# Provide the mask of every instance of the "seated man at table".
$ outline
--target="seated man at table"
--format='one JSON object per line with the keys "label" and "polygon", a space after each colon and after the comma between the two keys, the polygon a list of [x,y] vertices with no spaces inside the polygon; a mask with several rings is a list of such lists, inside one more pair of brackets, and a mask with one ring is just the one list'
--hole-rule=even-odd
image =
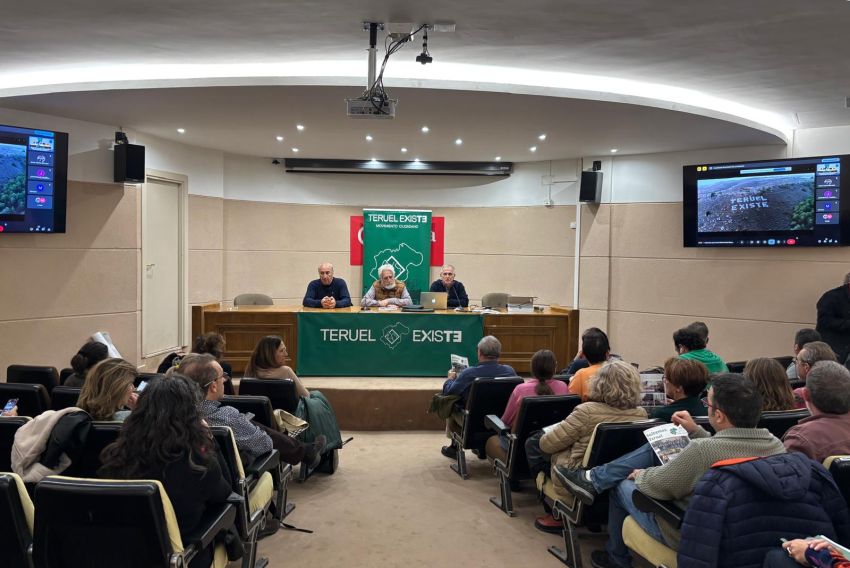
{"label": "seated man at table", "polygon": [[462,283],[455,280],[455,270],[454,266],[448,264],[441,267],[440,279],[433,282],[430,287],[430,292],[445,292],[448,294],[447,303],[448,308],[455,308],[460,307],[464,308],[468,307],[469,301],[466,291]]}
{"label": "seated man at table", "polygon": [[378,269],[379,280],[375,281],[363,298],[360,304],[365,307],[371,307],[375,306],[384,307],[391,305],[402,307],[412,305],[412,300],[404,282],[395,280],[395,270],[393,266],[388,264],[384,264]]}
{"label": "seated man at table", "polygon": [[[465,406],[469,391],[475,379],[483,377],[507,377],[518,376],[512,366],[500,364],[499,359],[501,352],[501,342],[495,337],[490,335],[482,338],[477,345],[477,357],[479,362],[477,366],[467,368],[458,373],[452,370],[448,371],[448,378],[443,385],[442,394],[447,395],[455,395],[461,397],[456,404],[456,408]],[[447,419],[447,431],[459,432],[462,424],[462,414],[456,409],[451,418]],[[445,456],[456,460],[457,449],[452,445],[442,447],[441,453]]]}
{"label": "seated man at table", "polygon": [[319,278],[310,282],[302,303],[304,307],[323,308],[328,309],[350,307],[352,304],[349,292],[346,283],[343,279],[334,277],[334,268],[332,264],[325,262],[318,267]]}

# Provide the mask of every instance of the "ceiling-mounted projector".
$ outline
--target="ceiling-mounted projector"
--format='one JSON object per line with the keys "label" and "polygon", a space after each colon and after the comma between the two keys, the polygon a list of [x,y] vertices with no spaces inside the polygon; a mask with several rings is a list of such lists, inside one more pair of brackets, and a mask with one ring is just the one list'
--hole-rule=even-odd
{"label": "ceiling-mounted projector", "polygon": [[347,114],[349,118],[366,118],[391,119],[395,117],[396,107],[398,101],[394,99],[373,100],[360,98],[351,98],[346,99],[347,109]]}

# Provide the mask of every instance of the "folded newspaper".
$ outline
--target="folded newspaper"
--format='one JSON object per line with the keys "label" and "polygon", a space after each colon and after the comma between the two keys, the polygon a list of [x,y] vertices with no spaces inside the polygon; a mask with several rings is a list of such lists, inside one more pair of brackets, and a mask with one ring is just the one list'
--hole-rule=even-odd
{"label": "folded newspaper", "polygon": [[454,372],[459,373],[465,369],[469,366],[467,357],[459,356],[461,355],[452,354],[450,359],[451,363],[451,367]]}
{"label": "folded newspaper", "polygon": [[827,541],[832,548],[846,560],[850,560],[850,550],[834,541],[822,535],[819,535],[815,538],[820,539]]}
{"label": "folded newspaper", "polygon": [[640,405],[644,407],[650,407],[665,406],[667,403],[663,380],[663,374],[645,373],[640,373],[641,389],[641,401]]}
{"label": "folded newspaper", "polygon": [[643,432],[649,443],[663,465],[677,457],[690,442],[687,432],[683,427],[671,424],[665,424],[652,428],[648,429]]}

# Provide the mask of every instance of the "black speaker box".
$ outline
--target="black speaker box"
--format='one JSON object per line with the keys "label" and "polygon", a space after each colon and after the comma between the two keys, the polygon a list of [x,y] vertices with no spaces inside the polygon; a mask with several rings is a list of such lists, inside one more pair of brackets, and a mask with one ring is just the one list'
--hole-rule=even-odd
{"label": "black speaker box", "polygon": [[603,175],[601,171],[583,171],[581,175],[581,180],[579,198],[580,202],[600,203],[601,199],[601,192]]}
{"label": "black speaker box", "polygon": [[145,179],[145,146],[124,143],[114,145],[114,182],[144,183]]}

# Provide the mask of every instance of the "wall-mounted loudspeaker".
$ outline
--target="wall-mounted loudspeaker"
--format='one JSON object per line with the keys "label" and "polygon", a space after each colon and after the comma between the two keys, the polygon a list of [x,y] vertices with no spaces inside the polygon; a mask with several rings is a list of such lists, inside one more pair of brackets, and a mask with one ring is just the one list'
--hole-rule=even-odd
{"label": "wall-mounted loudspeaker", "polygon": [[135,183],[144,183],[145,179],[145,147],[140,145],[124,143],[114,145],[114,181],[118,183],[120,182]]}
{"label": "wall-mounted loudspeaker", "polygon": [[579,198],[579,202],[599,203],[601,200],[601,194],[603,174],[602,171],[583,171],[581,175],[581,180]]}

